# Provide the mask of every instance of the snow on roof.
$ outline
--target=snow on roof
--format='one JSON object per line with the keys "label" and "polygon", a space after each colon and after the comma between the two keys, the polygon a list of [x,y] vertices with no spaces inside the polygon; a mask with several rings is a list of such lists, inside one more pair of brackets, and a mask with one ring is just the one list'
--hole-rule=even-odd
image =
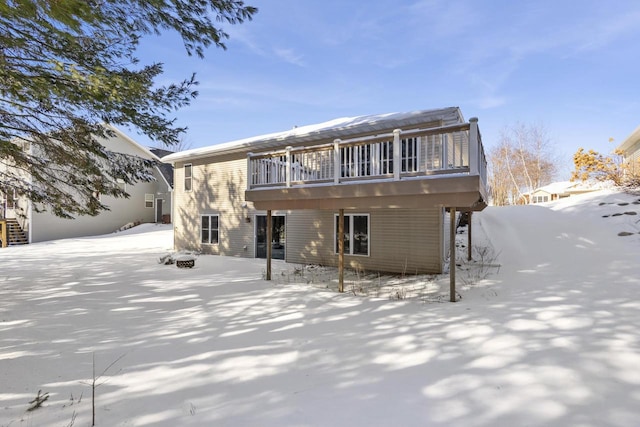
{"label": "snow on roof", "polygon": [[286,131],[267,134],[189,150],[172,154],[162,158],[163,161],[173,163],[178,161],[237,151],[248,151],[251,147],[256,146],[261,150],[283,145],[288,142],[299,143],[330,138],[344,138],[366,131],[386,130],[390,128],[400,128],[440,120],[447,124],[465,122],[459,107],[448,107],[444,108],[400,113],[391,113],[338,118],[322,123],[297,127]]}
{"label": "snow on roof", "polygon": [[551,194],[563,194],[571,192],[582,191],[594,191],[602,188],[601,183],[586,182],[582,182],[562,181],[553,183],[537,188],[534,192],[542,191]]}
{"label": "snow on roof", "polygon": [[639,126],[616,148],[623,151],[625,151],[633,146],[636,142],[640,140],[640,126]]}
{"label": "snow on roof", "polygon": [[561,182],[557,182],[546,185],[539,188],[534,191],[541,191],[546,192],[552,194],[561,194],[566,192],[571,187],[577,183],[569,181],[563,181]]}

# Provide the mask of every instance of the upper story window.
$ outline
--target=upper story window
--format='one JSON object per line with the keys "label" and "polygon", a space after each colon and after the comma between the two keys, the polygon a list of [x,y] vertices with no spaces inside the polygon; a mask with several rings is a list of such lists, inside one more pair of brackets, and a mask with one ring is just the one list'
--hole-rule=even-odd
{"label": "upper story window", "polygon": [[4,193],[0,188],[0,203],[5,204],[6,209],[14,209],[16,204],[17,196],[16,190],[15,189],[7,188],[8,189],[4,189]]}
{"label": "upper story window", "polygon": [[187,191],[191,191],[192,189],[192,164],[185,164],[184,167],[184,190]]}

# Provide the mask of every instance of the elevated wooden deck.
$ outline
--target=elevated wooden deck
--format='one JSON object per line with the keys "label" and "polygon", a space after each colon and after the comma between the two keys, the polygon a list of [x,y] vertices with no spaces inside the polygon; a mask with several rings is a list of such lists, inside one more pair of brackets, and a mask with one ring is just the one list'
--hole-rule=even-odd
{"label": "elevated wooden deck", "polygon": [[389,132],[344,140],[336,139],[333,143],[300,147],[289,147],[283,150],[248,154],[248,187],[245,193],[246,200],[252,201],[257,209],[321,209],[390,208],[437,206],[467,210],[482,210],[487,204],[487,165],[476,118],[467,123],[423,129],[396,129]]}

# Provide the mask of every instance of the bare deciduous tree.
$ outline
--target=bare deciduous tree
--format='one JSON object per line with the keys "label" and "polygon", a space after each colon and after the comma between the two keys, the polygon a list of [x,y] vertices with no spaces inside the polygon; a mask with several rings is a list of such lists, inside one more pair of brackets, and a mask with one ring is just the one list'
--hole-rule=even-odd
{"label": "bare deciduous tree", "polygon": [[517,124],[502,131],[499,142],[489,153],[490,166],[489,180],[493,205],[515,204],[527,200],[525,196],[539,187],[551,183],[555,177],[558,167],[553,145],[544,126],[538,125]]}

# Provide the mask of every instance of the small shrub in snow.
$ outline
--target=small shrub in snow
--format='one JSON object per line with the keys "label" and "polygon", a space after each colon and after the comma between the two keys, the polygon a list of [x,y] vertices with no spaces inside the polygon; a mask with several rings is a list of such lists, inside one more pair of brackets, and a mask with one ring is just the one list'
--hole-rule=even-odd
{"label": "small shrub in snow", "polygon": [[388,297],[392,300],[405,300],[407,297],[407,292],[406,288],[402,287],[396,287],[398,288],[393,288],[390,293],[390,297]]}
{"label": "small shrub in snow", "polygon": [[490,274],[499,272],[500,266],[497,262],[498,254],[489,246],[473,246],[472,249],[473,256],[471,261],[466,261],[460,264],[463,273],[459,275],[461,281],[464,285],[471,286],[487,278]]}
{"label": "small shrub in snow", "polygon": [[38,408],[40,408],[43,403],[48,400],[49,396],[49,393],[47,392],[41,394],[41,390],[39,390],[36,397],[31,401],[29,402],[31,406],[27,409],[28,412],[32,411]]}

